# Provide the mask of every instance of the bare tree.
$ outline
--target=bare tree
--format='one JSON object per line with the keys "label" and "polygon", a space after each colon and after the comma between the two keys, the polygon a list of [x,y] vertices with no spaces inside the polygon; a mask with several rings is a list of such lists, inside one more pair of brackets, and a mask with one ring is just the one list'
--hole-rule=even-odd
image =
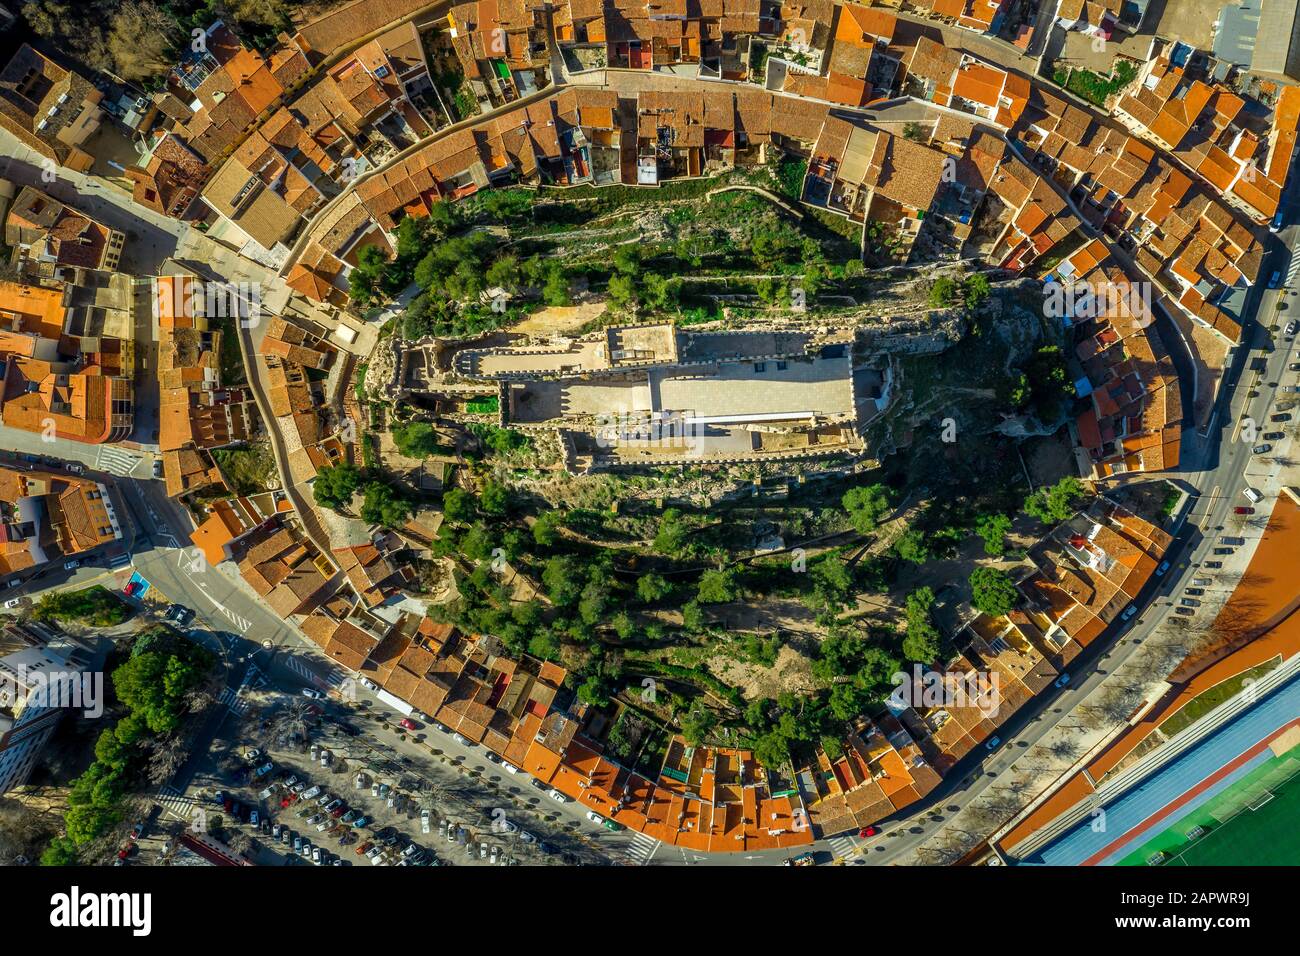
{"label": "bare tree", "polygon": [[161,785],[171,780],[188,759],[189,754],[186,742],[176,735],[171,735],[156,742],[151,749],[146,768],[146,777],[152,784]]}
{"label": "bare tree", "polygon": [[288,706],[277,711],[272,718],[268,731],[271,745],[277,749],[286,750],[293,749],[303,740],[307,739],[308,734],[311,706],[310,702],[304,699],[294,699]]}
{"label": "bare tree", "polygon": [[136,82],[159,76],[171,66],[175,59],[175,51],[181,39],[180,30],[175,20],[164,10],[149,0],[127,0],[112,18],[107,41],[108,50],[121,77],[129,81]]}

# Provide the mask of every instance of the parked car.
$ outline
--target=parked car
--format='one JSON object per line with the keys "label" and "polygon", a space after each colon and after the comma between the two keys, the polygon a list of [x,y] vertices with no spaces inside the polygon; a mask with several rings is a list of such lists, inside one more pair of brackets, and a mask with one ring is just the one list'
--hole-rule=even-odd
{"label": "parked car", "polygon": [[594,823],[600,824],[603,823],[605,818],[595,812],[595,811],[590,810],[585,813],[587,819]]}
{"label": "parked car", "polygon": [[359,855],[364,855],[368,854],[374,845],[370,840],[362,843],[356,848],[355,853]]}
{"label": "parked car", "polygon": [[1180,607],[1175,608],[1176,613],[1187,616],[1191,616],[1195,614],[1194,610],[1190,608],[1180,606]]}
{"label": "parked car", "polygon": [[535,844],[538,842],[536,836],[527,831],[520,830],[518,834],[518,838],[525,843],[530,844]]}
{"label": "parked car", "polygon": [[338,805],[332,810],[328,811],[331,817],[337,819],[342,818],[347,810],[347,806],[341,802],[343,801],[337,801]]}
{"label": "parked car", "polygon": [[359,829],[367,825],[371,822],[371,818],[363,815],[353,821],[352,826]]}
{"label": "parked car", "polygon": [[859,830],[858,835],[860,839],[865,839],[877,835],[881,832],[879,827],[875,825],[869,825]]}
{"label": "parked car", "polygon": [[152,466],[152,474],[154,479],[161,479],[163,476],[163,463],[161,459],[155,459]]}
{"label": "parked car", "polygon": [[1245,506],[1238,506],[1234,508],[1234,513],[1240,515],[1250,515],[1255,513],[1255,509],[1253,507]]}
{"label": "parked car", "polygon": [[1121,620],[1126,622],[1132,618],[1137,612],[1136,604],[1130,604],[1122,613]]}
{"label": "parked car", "polygon": [[469,742],[462,736],[458,733],[452,733],[451,735],[453,740],[457,743],[463,746],[469,746]]}
{"label": "parked car", "polygon": [[331,814],[335,808],[343,808],[343,801],[339,798],[334,798],[324,805],[324,811]]}
{"label": "parked car", "polygon": [[253,809],[250,814],[249,820],[249,824],[254,827],[259,827],[261,820],[261,818],[259,810]]}
{"label": "parked car", "polygon": [[356,809],[348,809],[341,817],[342,822],[346,824],[352,824],[358,815]]}
{"label": "parked car", "polygon": [[1262,455],[1266,454],[1272,450],[1272,445],[1269,443],[1262,443],[1257,445],[1252,449],[1252,453],[1256,455]]}
{"label": "parked car", "polygon": [[1230,555],[1234,553],[1234,549],[1230,547],[1217,547],[1212,550],[1215,555]]}
{"label": "parked car", "polygon": [[319,700],[324,699],[325,695],[320,691],[314,688],[308,687],[304,687],[302,690],[302,695],[310,699]]}
{"label": "parked car", "polygon": [[1198,597],[1204,595],[1204,589],[1199,587],[1187,587],[1184,593],[1190,596],[1194,596]]}
{"label": "parked car", "polygon": [[262,778],[271,772],[274,768],[273,762],[268,761],[254,770],[253,775],[254,779]]}
{"label": "parked car", "polygon": [[310,788],[300,793],[300,795],[302,800],[312,800],[319,796],[323,789],[319,785],[315,785]]}
{"label": "parked car", "polygon": [[1268,282],[1268,289],[1277,289],[1280,285],[1282,274],[1280,270],[1275,270],[1272,274]]}
{"label": "parked car", "polygon": [[195,610],[178,604],[171,604],[166,613],[166,619],[175,623],[183,627],[188,625],[195,618]]}
{"label": "parked car", "polygon": [[558,803],[565,803],[570,802],[570,798],[556,789],[553,788],[547,791],[547,794],[550,798]]}
{"label": "parked car", "polygon": [[1273,441],[1279,441],[1285,438],[1285,433],[1280,431],[1272,431],[1263,433],[1262,437],[1266,440]]}
{"label": "parked car", "polygon": [[1170,562],[1164,561],[1156,568],[1155,575],[1158,577],[1162,576],[1171,568]]}
{"label": "parked car", "polygon": [[1204,566],[1208,569],[1221,569],[1223,565],[1221,561],[1211,560],[1204,561]]}
{"label": "parked car", "polygon": [[519,768],[518,768],[506,761],[502,761],[502,766],[505,771],[513,775],[519,774]]}
{"label": "parked car", "polygon": [[414,731],[418,729],[416,723],[408,717],[399,721],[399,726],[407,730]]}
{"label": "parked car", "polygon": [[322,860],[322,853],[321,849],[319,846],[313,847],[311,859],[317,865],[321,864]]}
{"label": "parked car", "polygon": [[431,815],[428,809],[421,810],[421,829],[422,833],[427,834],[431,832]]}
{"label": "parked car", "polygon": [[1296,320],[1292,320],[1285,326],[1285,334],[1289,337],[1293,337],[1297,334],[1297,330],[1300,329],[1300,324]]}
{"label": "parked car", "polygon": [[995,750],[1000,746],[1002,742],[999,736],[996,735],[987,740],[984,745],[986,750],[991,751]]}
{"label": "parked car", "polygon": [[1060,675],[1054,682],[1054,685],[1057,689],[1066,687],[1070,683],[1071,675],[1067,672]]}

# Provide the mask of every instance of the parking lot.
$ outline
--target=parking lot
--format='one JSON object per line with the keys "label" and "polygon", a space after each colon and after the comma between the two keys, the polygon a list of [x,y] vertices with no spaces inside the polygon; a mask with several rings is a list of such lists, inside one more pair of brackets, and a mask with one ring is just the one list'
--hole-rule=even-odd
{"label": "parking lot", "polygon": [[[416,759],[379,744],[374,733],[363,733],[355,721],[372,722],[394,731],[382,718],[339,711],[335,702],[313,702],[279,690],[256,695],[260,705],[247,713],[213,749],[213,765],[187,796],[205,821],[213,814],[221,816],[219,836],[260,864],[331,865],[542,865],[582,861],[540,816],[534,821],[472,774],[454,765],[430,767],[425,754]],[[519,789],[526,789],[527,774],[518,773]],[[536,795],[546,804],[545,788]]]}

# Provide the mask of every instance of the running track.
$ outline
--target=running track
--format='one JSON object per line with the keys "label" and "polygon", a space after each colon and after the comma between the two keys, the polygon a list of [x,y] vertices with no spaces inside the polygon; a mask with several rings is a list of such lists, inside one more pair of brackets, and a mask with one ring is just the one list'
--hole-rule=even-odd
{"label": "running track", "polygon": [[1233,784],[1273,756],[1267,745],[1289,727],[1300,724],[1300,675],[1270,693],[1264,700],[1219,729],[1147,779],[1105,806],[1105,826],[1103,832],[1094,832],[1091,818],[1025,860],[1020,865],[1090,866],[1114,864],[1146,840]]}

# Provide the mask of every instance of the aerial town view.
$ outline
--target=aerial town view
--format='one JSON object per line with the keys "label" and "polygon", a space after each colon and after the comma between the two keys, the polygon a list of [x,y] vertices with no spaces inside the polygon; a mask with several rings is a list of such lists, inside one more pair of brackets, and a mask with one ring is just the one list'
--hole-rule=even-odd
{"label": "aerial town view", "polygon": [[0,26],[0,863],[38,868],[284,867],[854,867],[1142,869],[1300,865],[1300,173],[1300,0],[2,0]]}

